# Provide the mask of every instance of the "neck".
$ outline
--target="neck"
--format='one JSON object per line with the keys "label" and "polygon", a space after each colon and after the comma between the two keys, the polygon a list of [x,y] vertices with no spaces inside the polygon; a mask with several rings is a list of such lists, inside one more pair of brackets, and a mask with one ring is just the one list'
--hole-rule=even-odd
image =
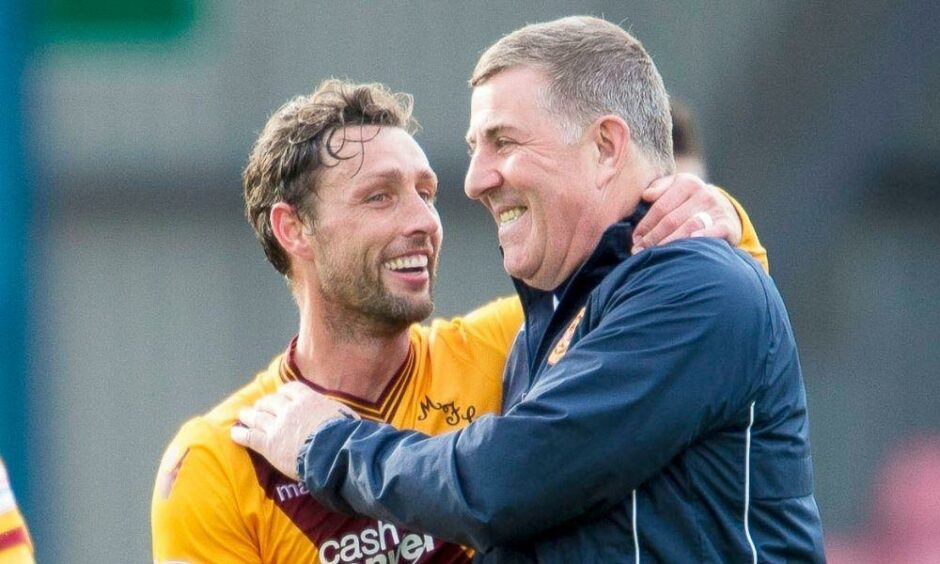
{"label": "neck", "polygon": [[378,400],[381,393],[406,360],[410,345],[409,332],[407,327],[395,330],[370,324],[356,314],[344,315],[329,315],[335,308],[335,304],[326,304],[300,287],[296,296],[300,310],[300,324],[294,360],[304,378],[317,385],[332,391],[343,392],[371,402]]}
{"label": "neck", "polygon": [[608,203],[610,214],[607,218],[608,222],[598,236],[598,240],[606,228],[632,214],[640,203],[644,190],[656,180],[664,175],[644,157],[635,154],[633,165],[622,174],[613,185],[605,190],[604,198]]}

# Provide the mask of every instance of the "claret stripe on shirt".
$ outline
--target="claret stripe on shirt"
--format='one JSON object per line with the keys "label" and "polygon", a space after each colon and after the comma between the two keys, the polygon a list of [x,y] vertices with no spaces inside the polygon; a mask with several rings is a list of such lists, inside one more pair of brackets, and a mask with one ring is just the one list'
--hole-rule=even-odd
{"label": "claret stripe on shirt", "polygon": [[376,401],[372,402],[351,394],[325,388],[304,377],[294,361],[297,339],[295,338],[289,345],[281,363],[279,374],[283,382],[301,381],[313,389],[354,409],[360,416],[370,419],[381,421],[390,421],[401,403],[402,399],[415,364],[415,352],[413,346],[409,347],[408,354],[403,364],[386,386]]}

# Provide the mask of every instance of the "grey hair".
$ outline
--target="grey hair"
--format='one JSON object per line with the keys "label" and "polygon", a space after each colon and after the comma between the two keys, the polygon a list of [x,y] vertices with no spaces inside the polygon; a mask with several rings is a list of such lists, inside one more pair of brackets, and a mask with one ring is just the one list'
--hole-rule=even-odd
{"label": "grey hair", "polygon": [[588,125],[600,116],[611,114],[621,117],[630,128],[632,139],[664,173],[671,173],[674,168],[671,132],[672,124],[668,96],[661,77],[651,58],[638,40],[615,24],[589,16],[572,16],[548,22],[528,25],[505,36],[484,52],[477,64],[470,79],[471,87],[481,85],[497,73],[515,67],[532,67],[546,74],[548,86],[538,93],[538,104],[557,117],[567,142],[573,143]]}

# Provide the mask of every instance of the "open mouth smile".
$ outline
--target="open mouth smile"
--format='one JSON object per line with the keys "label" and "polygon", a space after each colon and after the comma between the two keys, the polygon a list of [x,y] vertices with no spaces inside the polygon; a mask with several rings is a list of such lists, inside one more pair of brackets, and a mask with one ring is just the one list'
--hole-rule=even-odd
{"label": "open mouth smile", "polygon": [[499,225],[503,225],[509,223],[519,218],[527,211],[527,207],[523,206],[518,206],[503,211],[498,214]]}
{"label": "open mouth smile", "polygon": [[426,270],[429,262],[428,256],[424,254],[414,254],[389,260],[383,263],[383,267],[394,272],[413,273],[417,273]]}

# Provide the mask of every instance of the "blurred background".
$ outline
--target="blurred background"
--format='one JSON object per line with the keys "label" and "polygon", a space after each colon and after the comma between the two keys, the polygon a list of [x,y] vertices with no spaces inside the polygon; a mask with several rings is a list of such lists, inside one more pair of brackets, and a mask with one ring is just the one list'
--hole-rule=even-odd
{"label": "blurred background", "polygon": [[[441,179],[440,209],[446,231],[436,314],[454,315],[512,289],[501,268],[490,218],[462,195],[469,93],[465,82],[479,53],[502,35],[526,23],[579,13],[604,16],[638,35],[653,56],[672,95],[685,101],[697,117],[711,181],[726,187],[746,206],[770,255],[772,274],[787,301],[801,350],[810,409],[817,498],[833,550],[859,549],[892,492],[913,479],[882,480],[887,459],[910,443],[929,452],[940,430],[940,228],[936,227],[940,205],[940,3],[931,0],[782,2],[570,1],[518,2],[266,2],[206,0],[0,0],[0,448],[42,562],[149,562],[149,508],[153,479],[164,447],[185,419],[205,411],[252,376],[285,347],[296,330],[296,312],[284,282],[267,263],[242,215],[240,173],[251,145],[272,110],[330,76],[382,82],[415,95],[421,142]],[[939,457],[912,457],[927,476],[906,500],[940,496]]]}

